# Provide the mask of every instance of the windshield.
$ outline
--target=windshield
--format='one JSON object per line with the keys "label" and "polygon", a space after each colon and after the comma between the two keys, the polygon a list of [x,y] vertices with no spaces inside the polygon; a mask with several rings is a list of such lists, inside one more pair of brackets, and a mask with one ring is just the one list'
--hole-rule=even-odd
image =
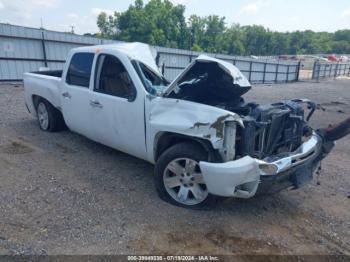
{"label": "windshield", "polygon": [[151,94],[155,95],[159,95],[163,93],[166,89],[169,84],[169,82],[162,76],[157,74],[152,70],[146,66],[146,65],[139,61],[134,60],[132,63],[134,67],[142,81],[144,85],[146,90]]}

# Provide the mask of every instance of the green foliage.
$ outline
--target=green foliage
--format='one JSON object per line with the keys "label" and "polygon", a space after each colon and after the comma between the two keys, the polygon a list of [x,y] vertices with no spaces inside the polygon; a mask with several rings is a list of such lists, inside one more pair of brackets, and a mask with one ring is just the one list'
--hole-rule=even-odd
{"label": "green foliage", "polygon": [[128,9],[124,12],[115,12],[114,15],[110,16],[103,12],[98,15],[97,24],[100,31],[98,36],[108,38],[126,41],[137,41],[162,46],[174,48],[191,49],[195,51],[202,51],[238,55],[265,55],[335,53],[350,53],[350,30],[340,30],[334,33],[306,31],[297,31],[289,33],[274,32],[262,26],[255,25],[249,26],[242,26],[235,24],[227,27],[224,17],[213,15],[205,17],[201,17],[196,15],[191,15],[186,23],[185,15],[185,6],[181,5],[175,5],[169,0],[149,0],[146,5],[142,0],[135,0],[134,4],[130,5]]}
{"label": "green foliage", "polygon": [[224,36],[223,34],[222,48],[221,52],[227,54],[234,54],[241,55],[246,53],[246,51],[244,43],[245,39],[245,35],[243,31],[239,25],[238,24],[234,24],[229,28],[225,31]]}
{"label": "green foliage", "polygon": [[100,36],[103,37],[109,38],[111,36],[115,34],[115,31],[118,27],[117,23],[117,19],[113,18],[117,15],[115,12],[114,16],[109,16],[104,12],[102,12],[98,15],[97,20],[97,24],[100,30]]}

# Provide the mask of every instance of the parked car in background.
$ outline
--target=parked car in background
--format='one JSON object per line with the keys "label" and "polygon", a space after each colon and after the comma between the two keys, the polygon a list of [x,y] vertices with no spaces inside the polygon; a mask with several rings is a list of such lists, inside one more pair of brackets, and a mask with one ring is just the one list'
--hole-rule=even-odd
{"label": "parked car in background", "polygon": [[338,60],[338,58],[334,55],[330,55],[327,57],[328,61],[333,62],[337,62]]}
{"label": "parked car in background", "polygon": [[342,55],[341,57],[340,55],[339,61],[345,63],[349,62],[349,57],[347,56]]}

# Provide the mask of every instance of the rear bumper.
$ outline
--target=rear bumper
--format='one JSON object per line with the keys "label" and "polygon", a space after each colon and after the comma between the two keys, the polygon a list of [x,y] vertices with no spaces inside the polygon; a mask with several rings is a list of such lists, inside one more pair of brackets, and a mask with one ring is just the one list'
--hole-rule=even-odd
{"label": "rear bumper", "polygon": [[288,155],[280,156],[278,158],[261,160],[247,156],[237,160],[224,163],[216,163],[200,162],[200,167],[209,192],[214,195],[230,197],[245,198],[251,198],[258,192],[270,191],[273,190],[277,191],[279,187],[287,187],[291,185],[298,187],[302,184],[312,179],[312,175],[323,156],[322,147],[322,138],[314,132],[313,135],[296,150]]}

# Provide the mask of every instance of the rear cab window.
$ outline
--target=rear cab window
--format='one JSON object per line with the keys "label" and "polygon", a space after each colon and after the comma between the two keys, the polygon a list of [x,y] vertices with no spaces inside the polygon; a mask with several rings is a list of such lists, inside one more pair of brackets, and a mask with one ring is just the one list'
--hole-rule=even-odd
{"label": "rear cab window", "polygon": [[67,72],[66,81],[67,84],[77,86],[88,88],[89,88],[90,79],[94,57],[94,53],[83,52],[81,53],[77,53],[72,56],[69,67]]}

